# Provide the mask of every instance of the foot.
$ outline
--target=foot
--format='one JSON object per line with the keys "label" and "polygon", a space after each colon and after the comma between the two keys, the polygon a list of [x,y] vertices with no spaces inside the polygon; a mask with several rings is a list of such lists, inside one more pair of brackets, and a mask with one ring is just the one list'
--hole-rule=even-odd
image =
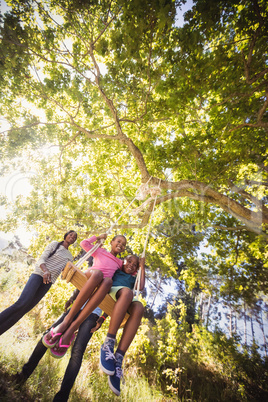
{"label": "foot", "polygon": [[115,342],[110,342],[106,340],[104,344],[101,346],[100,355],[100,367],[105,374],[109,375],[113,375],[115,372],[115,358],[113,353],[114,343]]}
{"label": "foot", "polygon": [[51,330],[46,333],[42,338],[42,342],[45,347],[50,348],[54,347],[58,342],[62,334],[61,332],[57,332],[57,330],[53,328],[51,328]]}
{"label": "foot", "polygon": [[72,344],[75,338],[75,334],[73,334],[68,344],[64,344],[63,340],[63,337],[61,337],[58,343],[52,348],[50,350],[51,355],[56,358],[62,358],[66,353],[68,349]]}
{"label": "foot", "polygon": [[108,381],[110,389],[118,396],[120,395],[120,382],[121,378],[123,375],[121,366],[115,366],[115,374],[111,376],[109,376]]}

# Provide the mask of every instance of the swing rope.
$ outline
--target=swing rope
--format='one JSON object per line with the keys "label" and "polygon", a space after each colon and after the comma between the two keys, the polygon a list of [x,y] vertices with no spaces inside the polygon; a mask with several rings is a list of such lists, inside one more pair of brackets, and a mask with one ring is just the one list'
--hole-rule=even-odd
{"label": "swing rope", "polygon": [[[146,237],[144,244],[143,251],[141,255],[141,259],[145,257],[145,253],[147,246],[150,233],[152,220],[154,213],[157,197],[161,192],[160,186],[161,180],[159,180],[159,184],[157,189],[151,189],[154,190],[154,194],[153,192],[154,196],[155,194],[153,207],[149,222],[149,225]],[[139,270],[137,274],[137,275],[134,287],[134,296],[138,298],[140,291],[140,290],[141,270]]]}
{"label": "swing rope", "polygon": [[[152,191],[154,189],[149,189],[148,183],[149,183],[152,177],[150,177],[148,181],[144,184],[141,185],[137,191],[135,196],[132,201],[131,201],[127,207],[121,214],[118,218],[110,227],[107,232],[107,234],[110,234],[114,227],[123,215],[125,214],[136,199],[141,200],[145,198],[150,190]],[[102,239],[92,247],[75,265],[78,269],[103,243],[105,241]]]}
{"label": "swing rope", "polygon": [[[88,279],[84,273],[78,268],[84,262],[101,246],[104,240],[102,239],[99,241],[78,261],[75,266],[72,262],[68,262],[62,273],[62,279],[66,279],[67,282],[70,282],[80,290],[81,290],[84,285]],[[159,186],[155,187],[149,188],[148,184],[151,179],[151,176],[147,183],[141,185],[136,194],[134,198],[112,226],[110,228],[108,231],[109,234],[118,221],[129,208],[131,206],[135,199],[142,200],[146,198],[149,192],[151,196],[149,200],[151,201],[153,197],[155,198],[152,211],[150,218],[148,232],[145,241],[142,257],[146,256],[145,255],[145,250],[147,245],[151,227],[152,217],[153,216],[156,203],[157,195],[161,193],[160,187],[161,179],[159,182]],[[101,309],[111,316],[115,302],[111,297],[111,296],[107,294],[104,299],[99,305]],[[139,275],[139,278],[137,284],[137,290],[138,296],[140,289],[140,274],[141,270],[139,270],[137,274],[136,281]],[[127,313],[121,325],[122,328],[125,324],[130,314]],[[136,282],[135,283],[134,290],[136,286]]]}

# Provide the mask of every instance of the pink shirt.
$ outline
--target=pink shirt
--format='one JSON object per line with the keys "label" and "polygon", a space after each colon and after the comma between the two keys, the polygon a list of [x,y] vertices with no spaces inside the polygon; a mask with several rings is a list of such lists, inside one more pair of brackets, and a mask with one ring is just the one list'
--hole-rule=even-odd
{"label": "pink shirt", "polygon": [[[123,261],[113,255],[105,249],[100,246],[92,255],[94,259],[92,269],[100,269],[103,273],[103,277],[105,278],[107,277],[112,278],[114,274],[117,269],[122,269]],[[97,236],[92,236],[91,238],[83,240],[80,244],[83,249],[87,252],[93,247],[93,243],[97,240]]]}

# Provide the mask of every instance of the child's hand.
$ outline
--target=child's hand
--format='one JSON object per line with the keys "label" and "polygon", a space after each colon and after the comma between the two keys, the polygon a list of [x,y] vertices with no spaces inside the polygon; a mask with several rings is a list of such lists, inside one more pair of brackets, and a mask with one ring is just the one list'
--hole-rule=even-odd
{"label": "child's hand", "polygon": [[103,318],[99,317],[99,318],[96,323],[96,326],[91,329],[91,333],[93,333],[99,329],[102,325],[104,321]]}
{"label": "child's hand", "polygon": [[79,293],[79,290],[77,289],[76,288],[73,292],[71,297],[66,301],[65,306],[65,313],[67,310],[73,303],[76,299]]}
{"label": "child's hand", "polygon": [[107,237],[107,233],[106,233],[99,235],[97,238],[98,241],[103,239],[104,241]]}
{"label": "child's hand", "polygon": [[73,300],[71,297],[70,299],[66,301],[65,306],[65,310],[63,311],[67,312],[67,309],[72,305],[73,301]]}

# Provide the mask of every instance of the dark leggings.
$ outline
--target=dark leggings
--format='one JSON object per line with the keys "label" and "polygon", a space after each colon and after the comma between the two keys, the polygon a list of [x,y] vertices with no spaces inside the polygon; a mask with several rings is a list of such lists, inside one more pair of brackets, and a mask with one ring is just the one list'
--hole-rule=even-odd
{"label": "dark leggings", "polygon": [[0,313],[0,336],[16,323],[27,313],[35,306],[39,303],[39,301],[43,298],[50,288],[52,284],[44,284],[41,276],[36,274],[32,274],[28,280],[18,300],[12,305]]}
{"label": "dark leggings", "polygon": [[[71,356],[59,391],[54,397],[53,401],[59,401],[64,402],[68,400],[71,389],[79,372],[81,365],[84,353],[88,343],[92,336],[91,329],[95,327],[97,319],[100,317],[92,312],[80,326],[78,332],[74,345],[71,352]],[[42,337],[37,344],[34,350],[27,363],[23,366],[22,373],[24,378],[27,379],[32,373],[48,349],[42,344]],[[64,318],[68,313],[64,313],[51,327],[56,327]],[[49,330],[45,331],[48,332]]]}

